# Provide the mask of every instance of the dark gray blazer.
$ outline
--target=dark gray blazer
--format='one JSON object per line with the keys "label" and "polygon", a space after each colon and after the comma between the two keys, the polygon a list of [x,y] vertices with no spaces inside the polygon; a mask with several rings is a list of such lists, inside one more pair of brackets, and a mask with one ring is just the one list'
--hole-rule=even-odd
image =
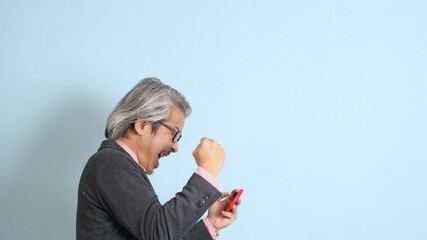
{"label": "dark gray blazer", "polygon": [[78,193],[77,222],[77,240],[96,239],[109,239],[113,240],[126,239],[162,240],[173,239],[195,239],[199,240],[212,239],[204,224],[200,219],[207,210],[221,195],[218,190],[198,174],[193,174],[181,192],[177,192],[176,196],[163,205],[159,201],[157,196],[147,176],[141,167],[133,160],[129,154],[113,141],[105,140],[101,145],[98,151],[88,161],[83,171],[80,181]]}

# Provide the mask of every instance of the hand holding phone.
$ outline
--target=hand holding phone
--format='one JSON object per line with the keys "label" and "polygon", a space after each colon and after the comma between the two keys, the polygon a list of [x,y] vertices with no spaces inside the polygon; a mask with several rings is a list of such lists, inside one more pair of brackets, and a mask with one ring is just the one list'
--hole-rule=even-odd
{"label": "hand holding phone", "polygon": [[238,201],[243,192],[243,189],[240,189],[235,195],[232,200],[226,207],[224,210],[225,211],[230,211],[235,205]]}

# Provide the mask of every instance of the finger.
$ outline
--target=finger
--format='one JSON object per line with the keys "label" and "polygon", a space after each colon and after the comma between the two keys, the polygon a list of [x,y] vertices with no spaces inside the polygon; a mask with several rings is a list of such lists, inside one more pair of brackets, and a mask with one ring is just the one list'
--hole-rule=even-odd
{"label": "finger", "polygon": [[229,193],[227,192],[221,192],[221,198],[220,196],[219,201],[223,201],[225,198],[229,196]]}
{"label": "finger", "polygon": [[236,206],[239,206],[241,203],[241,199],[239,198],[240,199],[236,202]]}
{"label": "finger", "polygon": [[201,146],[200,143],[196,146],[196,147],[193,152],[193,156],[196,152],[197,154],[197,152]]}
{"label": "finger", "polygon": [[238,210],[238,205],[237,202],[235,206],[233,206],[233,208],[231,210],[232,213],[237,214]]}
{"label": "finger", "polygon": [[202,137],[200,142],[206,142],[204,141],[209,142],[214,142],[214,140],[210,138],[206,137]]}
{"label": "finger", "polygon": [[228,219],[235,220],[237,217],[237,211],[236,207],[233,207],[231,211],[222,211],[223,216]]}
{"label": "finger", "polygon": [[233,190],[231,194],[228,195],[229,199],[231,199],[231,200],[237,195],[237,191]]}
{"label": "finger", "polygon": [[233,189],[232,192],[232,193],[236,193],[235,194],[242,189],[238,188],[235,188],[237,189]]}

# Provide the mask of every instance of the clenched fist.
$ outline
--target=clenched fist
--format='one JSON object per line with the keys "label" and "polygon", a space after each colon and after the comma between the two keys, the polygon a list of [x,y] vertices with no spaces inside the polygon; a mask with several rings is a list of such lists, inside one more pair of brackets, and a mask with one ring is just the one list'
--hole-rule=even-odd
{"label": "clenched fist", "polygon": [[214,176],[217,177],[220,171],[223,166],[225,158],[225,154],[224,150],[221,145],[214,140],[205,137],[201,138],[200,142],[196,148],[193,152],[193,156],[198,166],[204,168]]}

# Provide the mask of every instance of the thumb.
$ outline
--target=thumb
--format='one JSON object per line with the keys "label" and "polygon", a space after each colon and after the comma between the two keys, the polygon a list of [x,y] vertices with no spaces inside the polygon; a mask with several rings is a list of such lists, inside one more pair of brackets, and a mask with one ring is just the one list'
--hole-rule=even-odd
{"label": "thumb", "polygon": [[228,195],[229,197],[229,192],[221,192],[221,197],[217,200],[220,201],[227,197]]}

